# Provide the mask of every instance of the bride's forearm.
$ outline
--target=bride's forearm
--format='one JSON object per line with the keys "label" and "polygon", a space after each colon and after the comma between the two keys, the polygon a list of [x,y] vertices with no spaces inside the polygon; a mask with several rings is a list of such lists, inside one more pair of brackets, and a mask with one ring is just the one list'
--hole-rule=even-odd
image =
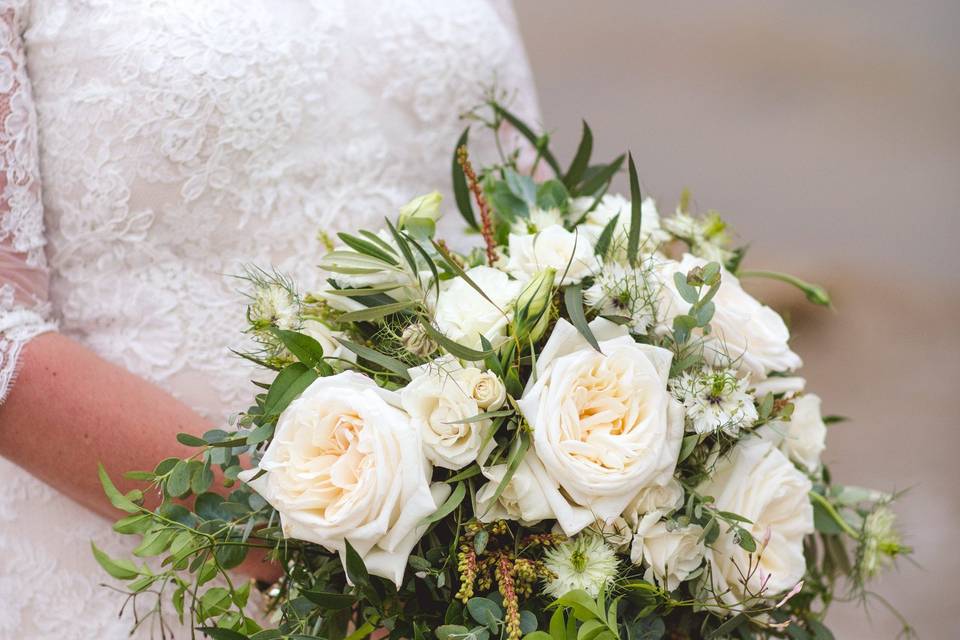
{"label": "bride's forearm", "polygon": [[188,407],[158,387],[105,360],[68,338],[56,333],[48,333],[37,337],[27,344],[21,355],[19,375],[0,411],[0,454],[16,463],[76,501],[108,517],[114,518],[118,515],[106,499],[98,480],[97,463],[101,462],[120,488],[126,490],[134,487],[121,476],[126,470],[150,470],[164,457],[189,455],[189,450],[175,440],[175,434],[182,431],[199,435],[212,426]]}

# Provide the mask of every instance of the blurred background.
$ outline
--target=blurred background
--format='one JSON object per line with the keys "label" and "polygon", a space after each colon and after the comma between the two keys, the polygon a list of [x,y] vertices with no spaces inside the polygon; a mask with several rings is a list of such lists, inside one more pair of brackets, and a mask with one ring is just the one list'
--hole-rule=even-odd
{"label": "blurred background", "polygon": [[[751,247],[746,266],[787,271],[825,285],[833,295],[836,313],[808,305],[799,293],[783,285],[750,281],[753,290],[788,318],[811,390],[824,397],[824,412],[849,416],[852,421],[831,426],[825,458],[838,482],[909,492],[897,505],[908,544],[916,546],[915,565],[905,561],[873,586],[897,605],[923,638],[957,638],[960,564],[960,413],[951,402],[960,395],[960,343],[955,332],[960,310],[960,214],[960,4],[957,0],[765,1],[728,0],[673,3],[625,0],[595,2],[514,0],[537,82],[544,121],[564,159],[572,157],[585,116],[595,133],[595,158],[610,159],[629,146],[635,155],[644,190],[658,200],[661,212],[671,212],[683,187],[691,187],[697,210],[718,209]],[[868,623],[854,604],[837,604],[828,619],[838,639],[895,638],[901,625],[876,602]]]}

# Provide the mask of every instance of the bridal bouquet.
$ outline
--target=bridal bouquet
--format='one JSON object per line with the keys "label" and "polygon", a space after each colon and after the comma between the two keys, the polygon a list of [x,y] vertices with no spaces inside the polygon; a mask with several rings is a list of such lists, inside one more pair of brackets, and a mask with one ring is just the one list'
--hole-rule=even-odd
{"label": "bridal bouquet", "polygon": [[[111,503],[128,514],[114,528],[142,539],[132,559],[112,558],[94,546],[95,556],[111,576],[126,581],[130,595],[218,640],[403,638],[421,640],[591,640],[681,638],[832,638],[823,617],[835,598],[868,598],[866,583],[906,549],[895,528],[890,494],[836,484],[820,460],[831,418],[795,371],[802,365],[781,317],[741,288],[741,279],[769,276],[799,287],[813,304],[830,305],[826,291],[788,275],[743,269],[744,249],[731,248],[729,231],[718,213],[694,214],[685,195],[673,215],[661,217],[653,200],[643,195],[631,156],[591,165],[592,133],[586,125],[573,162],[562,168],[548,142],[493,99],[473,117],[495,131],[507,123],[529,140],[537,155],[525,168],[515,152],[482,169],[471,162],[465,131],[451,160],[456,207],[474,233],[475,248],[457,253],[435,231],[442,200],[437,192],[415,198],[378,228],[338,234],[319,265],[329,276],[321,290],[301,294],[294,283],[277,274],[250,269],[249,331],[259,347],[242,355],[263,367],[252,403],[229,428],[178,437],[196,455],[164,460],[151,471],[128,474],[149,486],[124,495],[101,473]],[[251,583],[229,573],[258,548],[284,573],[266,592],[267,612],[252,610]],[[607,193],[612,180],[626,165],[630,197]],[[163,504],[153,511],[142,506],[143,491],[160,492]]]}

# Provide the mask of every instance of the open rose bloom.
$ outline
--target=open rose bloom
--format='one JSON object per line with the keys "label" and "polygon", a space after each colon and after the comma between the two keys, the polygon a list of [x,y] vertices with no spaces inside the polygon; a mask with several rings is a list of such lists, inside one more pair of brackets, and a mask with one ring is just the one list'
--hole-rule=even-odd
{"label": "open rose bloom", "polygon": [[[164,500],[155,512],[142,507],[141,494],[121,494],[103,477],[114,505],[128,513],[116,530],[143,537],[137,557],[162,556],[156,568],[96,553],[102,565],[135,593],[169,587],[175,610],[216,639],[387,637],[394,639],[617,640],[621,638],[782,637],[825,638],[824,611],[844,579],[855,594],[908,547],[901,545],[887,493],[835,485],[821,460],[831,419],[822,415],[820,397],[807,392],[787,325],[777,312],[749,294],[741,282],[760,275],[796,285],[814,302],[830,303],[823,289],[783,273],[749,271],[720,214],[691,212],[686,197],[670,215],[640,193],[638,168],[628,159],[629,197],[607,192],[624,159],[591,164],[589,128],[574,160],[562,169],[544,141],[496,101],[481,122],[508,123],[536,147],[532,167],[508,153],[492,166],[474,166],[468,149],[459,146],[452,159],[455,203],[474,236],[442,238],[437,223],[451,207],[437,191],[418,196],[398,211],[384,211],[384,227],[339,234],[320,263],[323,286],[305,293],[280,275],[252,269],[248,359],[259,364],[253,401],[230,427],[181,438],[197,455],[161,462],[153,472],[139,473]],[[273,613],[254,612],[249,583],[227,578],[251,548],[264,549],[283,576],[265,594]]]}

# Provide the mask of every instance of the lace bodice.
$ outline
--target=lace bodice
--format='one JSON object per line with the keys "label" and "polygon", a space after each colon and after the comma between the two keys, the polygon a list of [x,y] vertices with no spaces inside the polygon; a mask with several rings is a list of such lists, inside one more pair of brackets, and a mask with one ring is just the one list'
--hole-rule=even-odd
{"label": "lace bodice", "polygon": [[[536,121],[536,106],[528,69],[509,5],[491,1],[265,0],[0,0],[0,392],[9,388],[22,344],[55,327],[112,361],[162,386],[209,418],[220,421],[250,398],[249,368],[228,351],[242,342],[241,283],[233,277],[247,262],[289,273],[307,288],[317,284],[318,234],[374,224],[416,194],[448,186],[451,145],[464,125],[456,116],[477,103],[490,83],[517,90],[513,108]],[[89,557],[88,539],[110,540],[108,526],[5,461],[0,461],[0,637],[125,638],[131,622],[115,620],[120,601],[95,585],[105,579]],[[447,197],[447,232],[458,226],[451,197]]]}

